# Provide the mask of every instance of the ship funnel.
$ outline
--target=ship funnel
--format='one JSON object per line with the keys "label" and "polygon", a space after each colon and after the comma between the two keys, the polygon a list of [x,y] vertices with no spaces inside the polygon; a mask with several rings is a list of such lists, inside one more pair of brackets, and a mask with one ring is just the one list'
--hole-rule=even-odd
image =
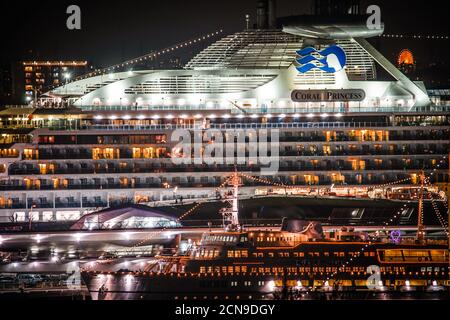
{"label": "ship funnel", "polygon": [[266,0],[259,0],[257,6],[257,29],[266,29],[267,27],[267,19],[268,1]]}
{"label": "ship funnel", "polygon": [[276,0],[260,0],[258,1],[257,10],[257,29],[271,29],[276,28]]}
{"label": "ship funnel", "polygon": [[268,3],[268,25],[269,29],[273,29],[276,28],[276,21],[277,17],[276,13],[276,9],[277,3],[276,5],[276,0],[269,0]]}

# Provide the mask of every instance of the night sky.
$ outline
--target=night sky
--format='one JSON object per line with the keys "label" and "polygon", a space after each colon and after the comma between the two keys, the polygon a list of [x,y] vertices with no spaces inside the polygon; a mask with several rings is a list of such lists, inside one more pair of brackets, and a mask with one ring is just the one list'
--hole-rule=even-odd
{"label": "night sky", "polygon": [[[244,14],[250,14],[253,24],[256,14],[256,0],[226,0],[221,1],[209,0],[155,0],[139,1],[135,0],[119,1],[92,0],[88,1],[64,0],[34,1],[2,0],[0,4],[1,11],[1,37],[2,41],[1,64],[28,59],[84,59],[98,67],[104,67],[184,40],[223,28],[226,34],[244,29]],[[379,4],[382,9],[382,17],[387,33],[434,35],[448,35],[446,10],[440,10],[442,1],[427,1],[416,4],[412,1],[378,0],[364,0],[361,5]],[[448,60],[449,40],[398,40],[376,39],[374,43],[392,62],[402,48],[410,48],[416,56],[417,62],[424,67],[434,63],[448,68]],[[311,13],[312,0],[278,0],[278,16]],[[66,27],[66,7],[71,4],[78,4],[82,9],[82,31],[69,31]]]}

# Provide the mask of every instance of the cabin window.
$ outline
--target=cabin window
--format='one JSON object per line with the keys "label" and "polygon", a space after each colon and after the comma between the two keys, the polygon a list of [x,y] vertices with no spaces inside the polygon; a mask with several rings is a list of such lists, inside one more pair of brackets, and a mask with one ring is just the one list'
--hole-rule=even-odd
{"label": "cabin window", "polygon": [[227,255],[228,255],[229,258],[247,258],[248,256],[248,251],[244,250],[238,250],[232,251],[234,250],[229,250]]}

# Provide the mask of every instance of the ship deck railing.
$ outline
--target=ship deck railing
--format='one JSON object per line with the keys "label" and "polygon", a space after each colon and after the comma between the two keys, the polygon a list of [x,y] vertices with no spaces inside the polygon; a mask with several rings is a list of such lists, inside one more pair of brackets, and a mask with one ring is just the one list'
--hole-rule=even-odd
{"label": "ship deck railing", "polygon": [[228,105],[225,106],[219,103],[205,103],[207,104],[183,105],[174,104],[166,105],[90,105],[84,105],[79,107],[84,111],[217,111],[221,110],[236,114],[245,113],[298,113],[302,114],[307,113],[320,113],[324,112],[339,113],[398,113],[421,112],[450,112],[450,104],[446,103],[433,104],[428,106],[420,106],[416,107],[406,106],[398,106],[380,105],[366,106],[362,104],[350,107],[343,107],[339,106],[335,107],[323,106],[288,107],[280,108],[258,107],[246,108],[240,107],[239,109]]}
{"label": "ship deck railing", "polygon": [[[332,128],[381,128],[389,127],[390,124],[382,122],[296,122],[292,123],[239,123],[217,124],[211,124],[206,126],[198,125],[190,125],[186,124],[182,125],[178,124],[144,125],[116,125],[104,124],[82,125],[75,130],[104,130],[119,131],[142,130],[175,130],[179,129],[196,130],[217,129],[221,130],[232,129],[280,129],[299,128],[297,129]],[[51,126],[50,130],[67,130],[68,128],[64,126]]]}
{"label": "ship deck railing", "polygon": [[[185,104],[185,105],[174,104],[164,105],[128,105],[124,104],[120,105],[87,105],[75,106],[71,105],[68,107],[75,107],[79,108],[83,111],[172,111],[202,111],[227,110],[232,113],[297,113],[302,114],[306,113],[325,112],[337,113],[341,112],[350,113],[366,113],[370,112],[379,113],[432,112],[450,112],[450,101],[440,101],[427,106],[415,106],[417,107],[405,106],[373,105],[369,106],[362,104],[350,107],[334,106],[315,106],[295,107],[297,106],[280,108],[258,107],[247,108],[243,107],[238,109],[233,106],[216,103]],[[5,105],[5,109],[50,109],[65,110],[66,106],[55,107],[55,106],[37,106],[29,105]]]}

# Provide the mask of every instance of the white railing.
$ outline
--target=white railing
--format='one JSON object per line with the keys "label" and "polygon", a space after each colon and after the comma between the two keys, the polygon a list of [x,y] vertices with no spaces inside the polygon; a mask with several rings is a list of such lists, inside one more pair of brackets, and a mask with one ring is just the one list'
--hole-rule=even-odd
{"label": "white railing", "polygon": [[211,124],[207,126],[197,125],[179,125],[172,124],[152,125],[87,125],[79,129],[92,130],[121,130],[125,131],[134,130],[169,130],[184,129],[191,130],[214,129],[224,130],[231,129],[272,129],[297,128],[301,129],[316,128],[371,128],[388,127],[389,123],[369,122],[307,122],[303,123],[239,123],[217,124]]}

